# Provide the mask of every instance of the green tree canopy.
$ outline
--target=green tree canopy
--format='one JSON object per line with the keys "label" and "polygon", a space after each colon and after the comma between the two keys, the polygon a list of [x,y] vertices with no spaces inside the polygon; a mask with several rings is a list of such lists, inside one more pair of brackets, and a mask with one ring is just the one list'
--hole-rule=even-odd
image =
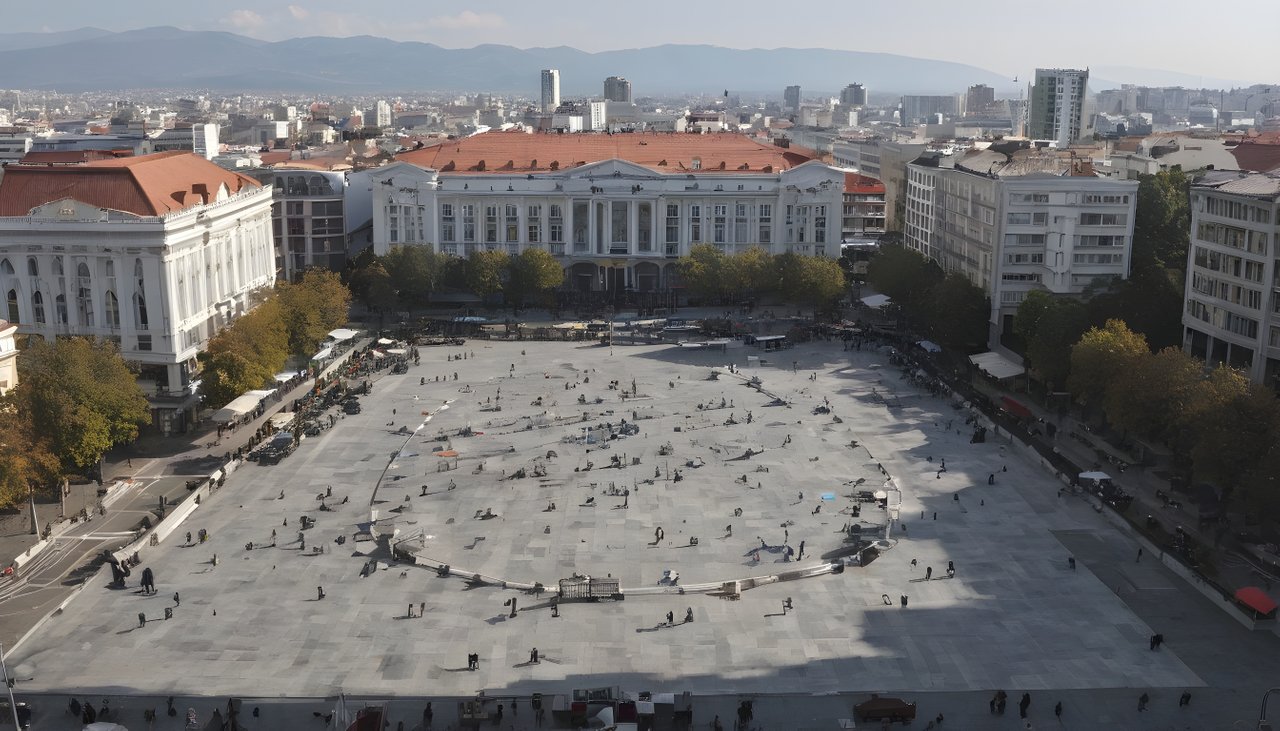
{"label": "green tree canopy", "polygon": [[1133,272],[1157,269],[1173,269],[1185,273],[1187,259],[1190,229],[1190,199],[1189,194],[1190,178],[1179,166],[1174,167],[1149,175],[1140,175],[1137,195],[1132,248]]}
{"label": "green tree canopy", "polygon": [[690,249],[689,254],[680,258],[677,262],[678,275],[689,293],[701,298],[717,298],[722,296],[726,290],[727,266],[726,257],[715,245],[703,243],[693,245]]}
{"label": "green tree canopy", "polygon": [[1233,490],[1239,487],[1248,475],[1255,474],[1265,455],[1273,448],[1280,433],[1280,403],[1273,392],[1261,386],[1251,386],[1244,393],[1240,393],[1206,414],[1204,426],[1192,451],[1192,457],[1196,478]]}
{"label": "green tree canopy", "polygon": [[926,331],[933,340],[948,347],[968,351],[982,347],[988,340],[991,311],[989,300],[981,288],[974,285],[962,274],[953,272],[935,285],[929,293],[922,316]]}
{"label": "green tree canopy", "polygon": [[1094,327],[1089,329],[1070,350],[1070,374],[1066,384],[1079,402],[1087,404],[1100,404],[1120,374],[1139,368],[1141,362],[1151,354],[1144,337],[1130,330],[1122,320],[1111,319],[1102,328]]}
{"label": "green tree canopy", "polygon": [[428,302],[431,294],[447,283],[446,277],[450,270],[454,257],[434,252],[430,247],[419,245],[406,245],[391,248],[380,260],[385,272],[390,275],[392,288],[398,293],[401,302],[407,306],[423,306]]}
{"label": "green tree canopy", "polygon": [[[1036,371],[1045,382],[1059,387],[1067,382],[1070,366],[1070,356],[1072,347],[1089,327],[1088,314],[1084,305],[1075,299],[1050,297],[1048,306],[1034,322],[1033,335],[1027,340],[1024,358],[1028,366]],[[1015,314],[1015,328],[1018,326]]]}
{"label": "green tree canopy", "polygon": [[899,245],[883,245],[876,256],[869,261],[867,280],[877,292],[888,296],[898,304],[909,310],[920,305],[934,286],[944,279],[944,274],[938,265],[915,251]]}
{"label": "green tree canopy", "polygon": [[504,251],[494,250],[477,250],[466,261],[466,284],[470,291],[483,298],[503,291],[504,281],[509,273],[511,256]]}
{"label": "green tree canopy", "polygon": [[791,265],[784,269],[781,286],[784,296],[790,301],[810,306],[814,311],[815,320],[820,309],[830,305],[846,291],[846,284],[843,271],[835,260],[822,257],[801,256]]}
{"label": "green tree canopy", "polygon": [[287,363],[289,351],[289,339],[279,298],[273,297],[263,302],[216,334],[198,357],[202,368],[202,381],[201,392],[206,407],[215,408],[221,407],[246,391],[262,388],[274,382],[274,377]]}
{"label": "green tree canopy", "polygon": [[290,352],[299,356],[309,356],[316,352],[320,343],[326,338],[328,333],[348,322],[351,293],[335,273],[316,269],[306,271],[298,283],[283,283],[278,286],[276,296],[280,305],[282,318],[287,332]]}
{"label": "green tree canopy", "polygon": [[12,401],[21,415],[28,419],[32,430],[46,440],[50,451],[58,456],[66,468],[84,468],[95,464],[112,446],[137,439],[140,427],[151,421],[150,407],[137,383],[135,375],[120,357],[114,344],[73,337],[50,343],[36,338],[22,353],[18,360],[20,379]]}
{"label": "green tree canopy", "polygon": [[513,306],[520,307],[531,301],[537,302],[546,300],[547,293],[561,286],[564,280],[564,269],[554,256],[544,249],[529,247],[510,260],[510,274],[507,290],[508,298]]}
{"label": "green tree canopy", "polygon": [[[1137,358],[1132,367],[1114,374],[1104,397],[1104,406],[1108,421],[1115,427],[1164,441],[1172,439],[1176,434],[1181,415],[1194,392],[1204,382],[1203,364],[1179,348],[1166,348],[1153,355]],[[1077,377],[1073,366],[1072,379]]]}
{"label": "green tree canopy", "polygon": [[727,259],[728,267],[731,273],[729,278],[733,289],[753,295],[770,291],[776,287],[773,257],[767,250],[760,246],[753,246]]}

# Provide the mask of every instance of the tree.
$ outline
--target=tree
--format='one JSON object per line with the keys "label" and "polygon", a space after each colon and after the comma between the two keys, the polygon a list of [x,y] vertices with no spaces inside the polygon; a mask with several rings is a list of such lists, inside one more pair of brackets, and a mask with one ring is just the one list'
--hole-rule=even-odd
{"label": "tree", "polygon": [[132,372],[120,357],[114,344],[76,337],[60,339],[53,343],[36,339],[18,358],[20,379],[12,401],[20,415],[28,419],[32,430],[46,441],[49,450],[59,458],[65,468],[87,468],[97,463],[112,446],[137,439],[140,427],[151,421],[150,407]]}
{"label": "tree", "polygon": [[489,250],[479,250],[473,252],[467,260],[466,273],[466,283],[469,290],[484,299],[503,290],[504,280],[509,272],[511,258],[505,251]]}
{"label": "tree", "polygon": [[1254,385],[1209,412],[1191,456],[1197,478],[1211,482],[1227,490],[1235,490],[1247,476],[1255,473],[1265,454],[1273,448],[1280,433],[1280,405],[1274,393],[1263,387]]}
{"label": "tree", "polygon": [[232,351],[216,352],[204,351],[197,356],[201,366],[201,394],[205,408],[220,408],[246,392],[260,388],[264,385],[259,369],[242,355]]}
{"label": "tree", "polygon": [[1184,273],[1186,269],[1190,227],[1189,177],[1178,165],[1151,175],[1140,175],[1137,195],[1132,250],[1133,272],[1155,269],[1173,269]]}
{"label": "tree", "polygon": [[564,278],[564,270],[556,258],[544,249],[529,247],[510,260],[510,277],[506,292],[513,307],[523,307],[527,301],[543,299],[547,293],[562,285]]}
{"label": "tree", "polygon": [[290,352],[300,356],[311,356],[330,331],[343,325],[348,321],[351,293],[335,273],[316,269],[306,271],[298,283],[282,283],[278,286],[276,296],[279,300],[283,321],[287,331]]}
{"label": "tree", "polygon": [[[1104,398],[1105,410],[1108,421],[1115,427],[1165,441],[1175,436],[1179,418],[1195,389],[1200,388],[1204,378],[1204,364],[1178,348],[1165,348],[1151,356],[1138,359],[1134,366],[1114,375]],[[1076,379],[1076,371],[1073,365],[1072,379]]]}
{"label": "tree", "polygon": [[61,473],[61,465],[51,450],[47,438],[36,432],[27,414],[20,413],[13,399],[0,400],[0,452],[6,456],[0,460],[0,507],[6,508],[16,506],[33,497],[35,493],[55,483]]}
{"label": "tree", "polygon": [[677,262],[678,275],[689,293],[701,298],[719,298],[724,292],[726,273],[726,257],[715,245],[702,243],[692,246],[688,255],[681,257]]}
{"label": "tree", "polygon": [[444,277],[449,268],[451,260],[457,258],[448,255],[435,253],[430,247],[417,245],[392,247],[380,260],[385,270],[390,276],[393,289],[398,293],[401,303],[409,307],[425,305],[433,292],[437,291],[444,282]]}
{"label": "tree", "polygon": [[781,286],[782,292],[788,301],[808,305],[813,309],[815,321],[821,308],[832,304],[846,289],[843,271],[835,260],[822,257],[801,256],[790,266],[786,268]]}
{"label": "tree", "polygon": [[1087,303],[1091,322],[1100,323],[1113,318],[1123,319],[1132,330],[1143,335],[1153,350],[1180,345],[1182,337],[1181,317],[1183,293],[1181,281],[1174,281],[1179,274],[1169,269],[1143,268],[1136,269],[1129,279],[1113,281],[1105,291],[1089,294]]}
{"label": "tree", "polygon": [[1012,325],[1014,334],[1021,338],[1024,343],[1029,343],[1036,337],[1042,318],[1053,307],[1053,298],[1049,293],[1043,290],[1035,289],[1028,292],[1017,308]]}
{"label": "tree", "polygon": [[380,313],[395,309],[400,300],[392,279],[382,262],[376,261],[371,264],[354,272],[351,279],[351,290],[368,310]]}
{"label": "tree", "polygon": [[776,286],[773,256],[761,246],[753,246],[727,259],[728,279],[731,291],[737,291],[752,296],[769,291]]}
{"label": "tree", "polygon": [[974,285],[963,274],[950,273],[929,292],[923,317],[926,331],[932,339],[945,346],[966,351],[980,348],[987,342],[990,329],[990,302],[981,288]]}
{"label": "tree", "polygon": [[1078,300],[1061,298],[1050,298],[1048,306],[1035,321],[1033,335],[1026,343],[1024,357],[1028,367],[1035,370],[1046,384],[1065,385],[1069,373],[1071,348],[1089,327],[1087,310]]}
{"label": "tree", "polygon": [[1139,368],[1142,360],[1151,354],[1144,338],[1130,330],[1122,320],[1114,319],[1107,321],[1103,328],[1091,327],[1070,350],[1070,374],[1066,385],[1080,403],[1093,405],[1100,404],[1119,375]]}
{"label": "tree", "polygon": [[216,334],[209,342],[205,351],[198,355],[202,370],[202,382],[201,391],[206,407],[216,408],[221,407],[246,391],[263,388],[274,381],[274,377],[287,363],[289,351],[289,338],[279,297],[274,297],[263,302]]}

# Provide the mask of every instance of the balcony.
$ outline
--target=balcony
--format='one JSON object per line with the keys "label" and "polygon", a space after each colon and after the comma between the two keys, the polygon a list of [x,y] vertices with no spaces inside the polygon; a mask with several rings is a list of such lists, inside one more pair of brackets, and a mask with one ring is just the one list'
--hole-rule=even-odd
{"label": "balcony", "polygon": [[555,256],[564,256],[566,253],[566,245],[563,243],[552,243],[548,245],[549,254],[550,253]]}

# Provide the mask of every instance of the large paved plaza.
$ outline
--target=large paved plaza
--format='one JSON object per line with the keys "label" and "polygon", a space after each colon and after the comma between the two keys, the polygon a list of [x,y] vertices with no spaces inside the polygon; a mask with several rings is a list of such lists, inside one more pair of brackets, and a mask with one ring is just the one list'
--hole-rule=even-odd
{"label": "large paved plaza", "polygon": [[[964,412],[912,386],[882,353],[822,342],[764,356],[769,364],[748,366],[749,347],[711,353],[664,346],[604,347],[577,344],[469,342],[461,348],[425,348],[407,374],[380,376],[359,415],[347,416],[277,466],[244,465],[175,533],[145,557],[157,578],[158,594],[115,589],[97,579],[9,658],[27,690],[312,697],[342,692],[422,696],[549,691],[600,685],[693,692],[966,691],[1200,686],[1204,682],[1172,652],[1150,652],[1146,640],[1153,632],[1084,561],[1073,571],[1066,558],[1111,541],[1115,529],[1077,499],[1058,498],[1059,482],[995,440],[972,446]],[[868,566],[754,588],[733,599],[678,588],[768,575],[825,564],[822,555],[842,547],[848,523],[883,531],[884,511],[864,504],[860,519],[851,515],[853,491],[881,487],[880,464],[902,492],[902,522],[889,549]],[[429,569],[395,562],[372,541],[358,541],[372,514],[427,558],[497,579],[550,586],[574,574],[617,578],[628,595],[624,602],[562,603],[555,618],[548,597],[441,577]],[[1134,562],[1122,571],[1128,587],[1175,593],[1158,565]],[[639,433],[610,440],[597,428],[624,420]],[[791,405],[781,407],[743,381],[752,376]],[[186,546],[185,531],[209,531],[209,541]],[[297,540],[302,515],[316,519],[302,546]],[[804,557],[788,563],[784,547],[803,543]],[[733,363],[740,371],[711,380],[712,369]],[[662,582],[667,571],[680,575],[675,588]],[[466,669],[471,652],[479,655],[479,669]],[[826,398],[832,414],[812,413]],[[536,645],[542,662],[527,662]]]}

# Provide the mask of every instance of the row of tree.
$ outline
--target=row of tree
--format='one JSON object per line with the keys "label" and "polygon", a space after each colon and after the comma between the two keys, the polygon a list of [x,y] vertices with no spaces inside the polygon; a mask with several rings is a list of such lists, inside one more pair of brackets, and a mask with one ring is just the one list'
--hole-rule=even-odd
{"label": "row of tree", "polygon": [[559,262],[545,250],[531,247],[514,256],[503,251],[476,251],[466,258],[437,253],[424,246],[402,246],[393,248],[379,258],[367,249],[356,261],[350,279],[352,294],[369,309],[378,312],[426,305],[433,293],[444,291],[469,291],[482,298],[502,294],[506,303],[516,307],[550,304],[549,294],[563,284],[564,272]]}
{"label": "row of tree", "polygon": [[900,245],[882,245],[879,252],[868,264],[867,280],[878,292],[891,298],[893,307],[914,331],[924,334],[941,345],[963,351],[981,349],[988,339],[991,310],[989,299],[981,288],[973,284],[961,273],[944,273],[937,263],[912,250]]}
{"label": "row of tree", "polygon": [[21,503],[31,495],[53,488],[63,474],[92,473],[102,456],[110,447],[136,439],[141,428],[151,421],[150,407],[133,373],[119,355],[115,344],[82,338],[61,338],[53,342],[33,337],[18,357],[19,385],[0,401],[0,508]]}
{"label": "row of tree", "polygon": [[295,283],[282,282],[265,300],[213,337],[198,358],[201,364],[201,391],[205,408],[219,408],[245,392],[270,385],[286,365],[291,355],[303,360],[315,353],[329,332],[347,323],[351,294],[336,274],[316,269],[306,271],[301,280]]}
{"label": "row of tree", "polygon": [[689,297],[711,302],[738,302],[769,295],[790,303],[806,305],[817,312],[834,304],[847,288],[845,275],[837,261],[823,257],[804,256],[790,252],[774,255],[758,245],[728,256],[711,243],[692,246],[689,254],[679,259],[676,267],[681,283]]}
{"label": "row of tree", "polygon": [[1182,470],[1190,469],[1196,478],[1238,493],[1246,513],[1271,510],[1280,505],[1280,491],[1276,490],[1275,476],[1280,473],[1280,403],[1271,390],[1252,384],[1242,372],[1222,365],[1206,373],[1204,363],[1174,346],[1152,352],[1145,338],[1120,320],[1110,320],[1100,327],[1091,327],[1071,349],[1068,385],[1077,400],[1089,408],[1100,410],[1114,428],[1169,446]]}

